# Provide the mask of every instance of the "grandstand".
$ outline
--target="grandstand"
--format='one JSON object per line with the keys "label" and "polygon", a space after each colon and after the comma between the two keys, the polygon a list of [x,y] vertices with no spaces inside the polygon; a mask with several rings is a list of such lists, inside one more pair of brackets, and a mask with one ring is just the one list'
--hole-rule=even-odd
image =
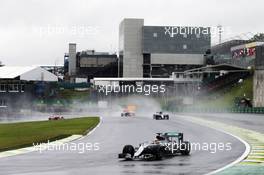
{"label": "grandstand", "polygon": [[220,65],[216,65],[201,67],[202,68],[193,69],[186,71],[185,70],[185,74],[195,74],[202,75],[203,79],[199,91],[199,95],[203,95],[210,92],[227,87],[237,82],[241,79],[247,78],[250,74],[250,70],[240,67],[227,64],[218,64]]}

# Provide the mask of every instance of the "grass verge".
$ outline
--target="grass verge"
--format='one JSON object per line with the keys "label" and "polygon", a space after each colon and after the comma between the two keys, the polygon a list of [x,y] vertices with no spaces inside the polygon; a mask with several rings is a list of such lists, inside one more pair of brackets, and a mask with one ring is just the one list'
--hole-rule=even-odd
{"label": "grass verge", "polygon": [[52,141],[60,139],[65,138],[72,135],[85,135],[95,127],[100,121],[99,117],[86,117],[82,118],[68,119],[63,120],[51,121],[44,121],[28,122],[18,123],[0,124],[0,152],[15,149],[31,146],[35,143],[41,143],[49,141]]}
{"label": "grass verge", "polygon": [[253,97],[253,78],[251,77],[246,79],[245,78],[244,82],[239,84],[237,83],[225,92],[219,91],[221,92],[215,92],[211,94],[208,94],[208,96],[213,97],[215,96],[216,97],[209,100],[204,100],[198,101],[200,102],[196,104],[197,107],[216,108],[216,107],[221,108],[227,108],[234,107],[235,105],[235,98],[238,97],[244,97],[252,99]]}

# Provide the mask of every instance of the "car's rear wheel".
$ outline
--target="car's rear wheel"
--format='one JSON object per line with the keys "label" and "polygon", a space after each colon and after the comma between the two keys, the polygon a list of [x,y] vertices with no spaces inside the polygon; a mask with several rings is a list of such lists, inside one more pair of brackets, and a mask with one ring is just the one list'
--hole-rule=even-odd
{"label": "car's rear wheel", "polygon": [[162,158],[162,153],[161,148],[162,147],[158,146],[153,150],[153,155],[155,156],[155,160],[161,160]]}
{"label": "car's rear wheel", "polygon": [[182,155],[189,155],[191,150],[191,147],[190,142],[186,141],[185,141],[181,143],[180,147],[180,151]]}
{"label": "car's rear wheel", "polygon": [[125,145],[122,152],[124,154],[130,154],[132,159],[134,156],[135,150],[133,146],[131,145]]}

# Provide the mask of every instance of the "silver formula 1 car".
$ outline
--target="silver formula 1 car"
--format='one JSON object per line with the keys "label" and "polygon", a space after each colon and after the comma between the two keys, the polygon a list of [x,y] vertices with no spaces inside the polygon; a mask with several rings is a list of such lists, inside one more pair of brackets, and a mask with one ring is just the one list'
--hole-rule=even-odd
{"label": "silver formula 1 car", "polygon": [[155,112],[157,113],[153,114],[153,119],[158,120],[169,120],[169,115],[165,113],[161,112]]}
{"label": "silver formula 1 car", "polygon": [[139,145],[140,146],[135,148],[131,145],[126,145],[123,147],[123,151],[118,156],[118,158],[126,160],[135,160],[139,159],[144,160],[159,160],[163,158],[168,157],[179,155],[189,155],[190,153],[191,147],[189,142],[183,140],[183,133],[171,132],[167,132],[165,133],[157,133],[156,140],[150,143],[146,142]]}

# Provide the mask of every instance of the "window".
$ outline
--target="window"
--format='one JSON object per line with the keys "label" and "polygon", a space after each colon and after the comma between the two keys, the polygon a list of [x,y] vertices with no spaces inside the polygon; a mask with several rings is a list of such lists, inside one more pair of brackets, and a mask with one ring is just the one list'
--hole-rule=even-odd
{"label": "window", "polygon": [[157,33],[153,33],[153,37],[157,38],[156,37],[158,36]]}
{"label": "window", "polygon": [[0,84],[0,92],[6,92],[6,85],[4,84]]}
{"label": "window", "polygon": [[201,37],[200,34],[196,34],[196,38],[200,38]]}
{"label": "window", "polygon": [[5,100],[1,99],[0,102],[0,106],[4,106],[5,104]]}
{"label": "window", "polygon": [[21,92],[24,92],[25,90],[25,85],[23,83],[21,86]]}
{"label": "window", "polygon": [[14,91],[14,87],[13,84],[9,84],[8,87],[8,91],[10,92]]}
{"label": "window", "polygon": [[183,46],[183,49],[187,49],[187,45],[185,43]]}
{"label": "window", "polygon": [[19,85],[18,84],[14,84],[14,91],[19,92]]}
{"label": "window", "polygon": [[143,63],[146,64],[150,64],[151,62],[150,54],[144,54],[143,57]]}
{"label": "window", "polygon": [[6,107],[6,100],[4,99],[0,99],[0,107]]}
{"label": "window", "polygon": [[19,92],[19,85],[17,84],[9,84],[8,87],[8,91],[11,92]]}

